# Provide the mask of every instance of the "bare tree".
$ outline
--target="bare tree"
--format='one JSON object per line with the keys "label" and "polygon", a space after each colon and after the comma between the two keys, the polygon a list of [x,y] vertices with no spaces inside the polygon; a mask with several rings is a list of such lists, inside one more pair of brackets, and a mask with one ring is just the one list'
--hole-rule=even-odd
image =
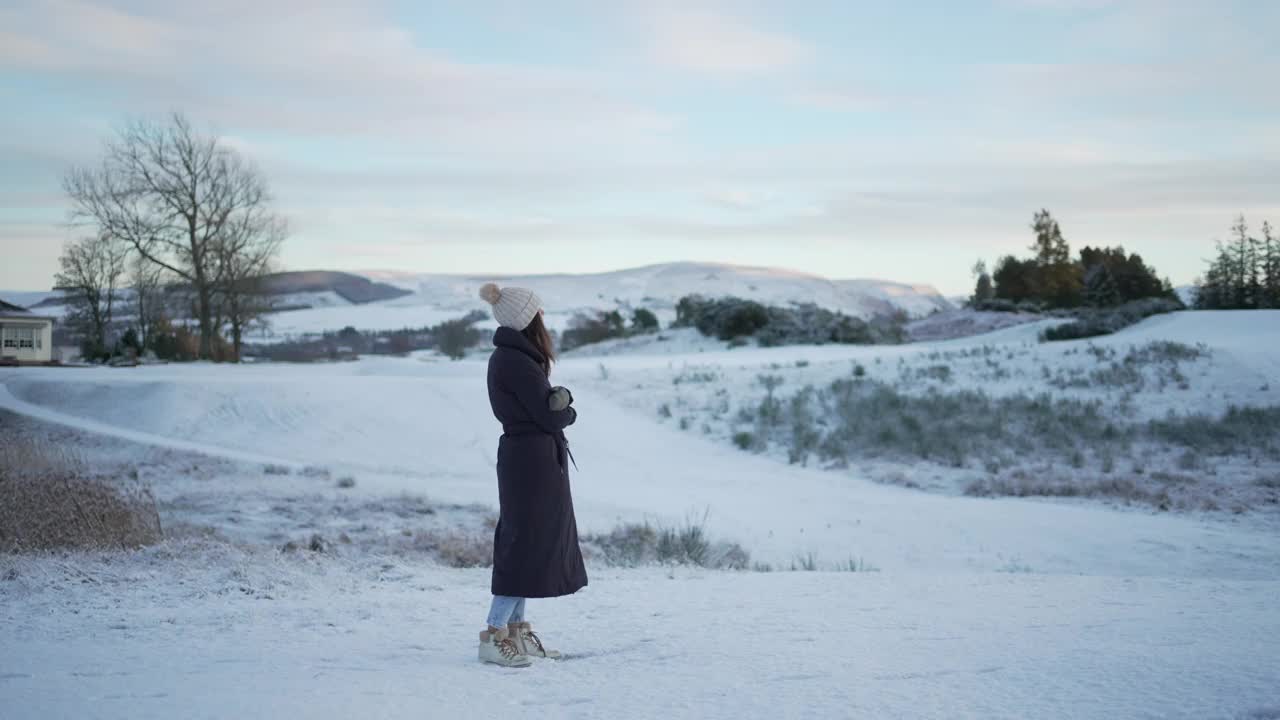
{"label": "bare tree", "polygon": [[108,145],[102,165],[95,169],[75,168],[64,178],[64,186],[73,203],[73,221],[95,224],[102,234],[125,241],[140,255],[189,285],[200,332],[200,358],[212,358],[214,339],[219,330],[215,304],[220,278],[219,246],[229,241],[227,234],[265,226],[261,218],[270,216],[270,197],[264,178],[233,150],[222,145],[216,137],[198,135],[182,115],[174,113],[166,123],[132,122]]}
{"label": "bare tree", "polygon": [[129,281],[133,289],[133,311],[137,318],[137,329],[141,346],[145,348],[150,346],[151,337],[160,318],[164,316],[166,275],[164,269],[136,253],[130,260]]}
{"label": "bare tree", "polygon": [[92,345],[92,354],[101,354],[107,350],[107,333],[113,318],[113,309],[119,282],[125,273],[127,246],[107,235],[98,235],[67,243],[59,260],[61,269],[55,277],[55,288],[66,293],[71,305],[71,324],[77,325]]}
{"label": "bare tree", "polygon": [[231,337],[234,361],[239,363],[244,332],[273,308],[261,285],[261,278],[268,273],[282,243],[287,234],[287,225],[277,216],[259,209],[242,214],[221,233],[214,249],[218,261],[217,300],[217,316],[228,325]]}

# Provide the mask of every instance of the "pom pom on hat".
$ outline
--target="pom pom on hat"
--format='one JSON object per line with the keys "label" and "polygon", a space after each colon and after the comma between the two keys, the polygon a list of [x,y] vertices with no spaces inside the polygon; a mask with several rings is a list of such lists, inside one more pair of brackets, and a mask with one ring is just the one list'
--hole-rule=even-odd
{"label": "pom pom on hat", "polygon": [[490,305],[496,305],[501,298],[501,291],[498,285],[491,282],[483,285],[479,291],[479,296]]}

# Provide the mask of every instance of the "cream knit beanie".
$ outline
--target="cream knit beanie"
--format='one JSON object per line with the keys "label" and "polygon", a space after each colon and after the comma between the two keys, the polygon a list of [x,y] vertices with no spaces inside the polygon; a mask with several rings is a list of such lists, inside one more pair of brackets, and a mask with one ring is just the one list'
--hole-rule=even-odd
{"label": "cream knit beanie", "polygon": [[493,315],[500,325],[519,331],[524,330],[542,308],[542,301],[534,292],[528,289],[516,287],[499,288],[495,283],[487,283],[481,287],[479,293],[481,298],[493,306]]}

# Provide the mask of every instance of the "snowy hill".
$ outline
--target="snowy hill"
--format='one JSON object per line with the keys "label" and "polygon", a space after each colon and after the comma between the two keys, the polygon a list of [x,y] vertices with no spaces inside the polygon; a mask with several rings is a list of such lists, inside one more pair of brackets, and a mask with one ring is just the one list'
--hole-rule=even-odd
{"label": "snowy hill", "polygon": [[12,291],[0,290],[0,299],[27,309],[37,308],[44,310],[42,306],[48,300],[61,298],[61,293],[54,291]]}
{"label": "snowy hill", "polygon": [[535,288],[551,310],[556,312],[621,307],[645,307],[658,310],[672,310],[680,298],[694,293],[712,297],[733,296],[779,305],[795,302],[810,302],[862,318],[900,310],[917,317],[952,305],[932,287],[866,279],[836,280],[790,270],[711,263],[680,262],[591,274],[561,274],[494,277],[473,275],[414,274],[391,271],[374,271],[362,273],[367,277],[411,290],[414,294],[393,302],[397,305],[426,304],[439,308],[469,309],[475,306],[475,289],[488,280]]}
{"label": "snowy hill", "polygon": [[409,293],[396,299],[349,307],[320,307],[273,314],[269,333],[254,339],[268,340],[338,329],[349,325],[362,330],[382,330],[429,325],[484,307],[475,294],[481,284],[489,281],[535,288],[547,307],[547,323],[553,328],[564,328],[575,313],[644,307],[654,312],[665,326],[675,319],[675,305],[682,296],[698,293],[708,296],[735,296],[775,305],[809,302],[861,318],[901,311],[916,318],[954,307],[932,287],[866,279],[834,280],[806,273],[777,269],[722,264],[681,262],[590,274],[555,274],[512,276],[425,274],[391,271],[369,271],[360,273],[368,279],[403,289]]}
{"label": "snowy hill", "polygon": [[[280,311],[270,314],[268,328],[253,335],[251,340],[264,342],[352,327],[362,330],[386,330],[431,325],[484,307],[476,294],[480,285],[489,281],[534,288],[547,305],[547,322],[552,328],[563,329],[575,313],[644,307],[653,311],[665,326],[675,319],[675,306],[681,297],[697,293],[712,297],[735,296],[769,304],[811,303],[862,318],[902,311],[915,318],[955,307],[933,287],[869,279],[834,280],[815,275],[780,269],[723,264],[682,262],[589,274],[555,274],[515,276],[428,274],[393,271],[370,271],[356,274],[326,271],[281,272],[268,277],[265,285]],[[56,292],[16,292],[1,295],[22,306],[39,305],[42,311],[61,315],[66,309]]]}

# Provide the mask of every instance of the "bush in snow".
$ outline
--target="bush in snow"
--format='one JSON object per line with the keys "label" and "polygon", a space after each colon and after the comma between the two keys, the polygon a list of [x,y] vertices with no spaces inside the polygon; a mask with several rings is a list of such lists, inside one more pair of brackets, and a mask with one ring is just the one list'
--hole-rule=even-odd
{"label": "bush in snow", "polygon": [[655,332],[660,329],[660,324],[656,315],[650,310],[643,308],[637,308],[633,313],[631,324],[632,331],[638,333],[644,333]]}
{"label": "bush in snow", "polygon": [[657,332],[661,324],[654,313],[644,308],[638,308],[633,311],[629,327],[621,313],[617,310],[575,314],[560,339],[562,349],[567,350],[612,339]]}
{"label": "bush in snow", "polygon": [[618,311],[598,311],[591,314],[581,312],[574,315],[560,339],[561,349],[566,350],[615,338],[625,337],[627,333],[625,321]]}
{"label": "bush in snow", "polygon": [[583,541],[596,545],[602,551],[607,562],[612,565],[627,567],[638,566],[656,561],[657,532],[648,522],[642,523],[623,524],[616,527],[609,533],[604,535],[584,536]]}
{"label": "bush in snow", "polygon": [[[1022,497],[1083,497],[1116,499],[1134,503],[1148,505],[1167,510],[1174,506],[1168,490],[1141,483],[1132,478],[1116,478],[1087,479],[1047,476],[1041,473],[1031,473],[1024,470],[1018,470],[1008,475],[997,478],[984,478],[973,481],[965,489],[965,495],[983,497],[1003,496]],[[1180,509],[1193,509],[1185,505]]]}
{"label": "bush in snow", "polygon": [[1182,447],[1201,455],[1231,455],[1240,454],[1259,459],[1280,460],[1280,407],[1232,407],[1221,417],[1199,414],[1171,417],[1149,423],[1149,432],[1155,439]]}
{"label": "bush in snow", "polygon": [[1076,320],[1044,331],[1041,337],[1042,341],[1054,341],[1069,340],[1108,335],[1138,322],[1150,316],[1182,310],[1186,308],[1179,300],[1168,298],[1147,298],[1129,302],[1117,307],[1100,310],[1084,310]]}
{"label": "bush in snow", "polygon": [[823,308],[813,303],[796,303],[789,306],[766,306],[754,301],[731,297],[711,299],[691,294],[681,299],[677,305],[676,326],[695,327],[704,334],[736,344],[750,337],[763,346],[840,343],[853,344],[899,343],[905,340],[906,315],[900,313],[877,317],[867,321]]}
{"label": "bush in snow", "polygon": [[1031,301],[1017,301],[1001,298],[991,298],[989,299],[969,301],[968,307],[977,311],[1014,313],[1039,313],[1044,311],[1044,306]]}
{"label": "bush in snow", "polygon": [[584,544],[600,552],[608,564],[616,566],[633,567],[656,563],[665,564],[690,565],[709,568],[741,570],[750,567],[750,554],[737,543],[712,540],[706,530],[706,514],[700,517],[690,517],[681,525],[672,527],[642,523],[621,524],[607,534],[582,536]]}
{"label": "bush in snow", "polygon": [[137,484],[135,479],[94,476],[76,458],[34,440],[20,437],[6,437],[0,445],[0,551],[24,551],[69,548],[101,549],[110,548],[133,548],[155,543],[162,539],[162,528],[154,499],[148,489]]}
{"label": "bush in snow", "polygon": [[1201,342],[1194,346],[1182,343],[1170,341],[1154,341],[1140,347],[1131,348],[1124,358],[1124,362],[1137,364],[1148,363],[1168,363],[1175,364],[1182,361],[1194,361],[1209,356],[1210,352],[1208,347]]}
{"label": "bush in snow", "polygon": [[1187,415],[1141,423],[1127,423],[1111,418],[1100,401],[1025,394],[994,396],[975,390],[944,392],[934,387],[920,394],[908,394],[882,382],[841,378],[830,383],[821,393],[810,387],[783,401],[770,388],[753,411],[746,405],[740,419],[755,421],[755,433],[733,438],[740,447],[756,449],[775,443],[786,445],[791,462],[802,462],[812,452],[825,461],[843,463],[855,458],[921,459],[959,467],[974,461],[988,464],[1001,458],[1046,457],[1081,466],[1083,458],[1122,455],[1139,443],[1212,455],[1280,459],[1280,407],[1229,409],[1223,416]]}
{"label": "bush in snow", "polygon": [[729,297],[718,299],[709,299],[699,295],[689,295],[680,299],[676,305],[677,315],[675,327],[696,327],[702,334],[728,340],[751,336],[768,322],[768,310],[758,302]]}
{"label": "bush in snow", "polygon": [[430,328],[430,333],[438,350],[449,358],[456,360],[465,357],[467,351],[476,346],[482,339],[485,333],[474,327],[475,323],[486,319],[487,315],[483,312],[477,310],[455,319],[444,321]]}

